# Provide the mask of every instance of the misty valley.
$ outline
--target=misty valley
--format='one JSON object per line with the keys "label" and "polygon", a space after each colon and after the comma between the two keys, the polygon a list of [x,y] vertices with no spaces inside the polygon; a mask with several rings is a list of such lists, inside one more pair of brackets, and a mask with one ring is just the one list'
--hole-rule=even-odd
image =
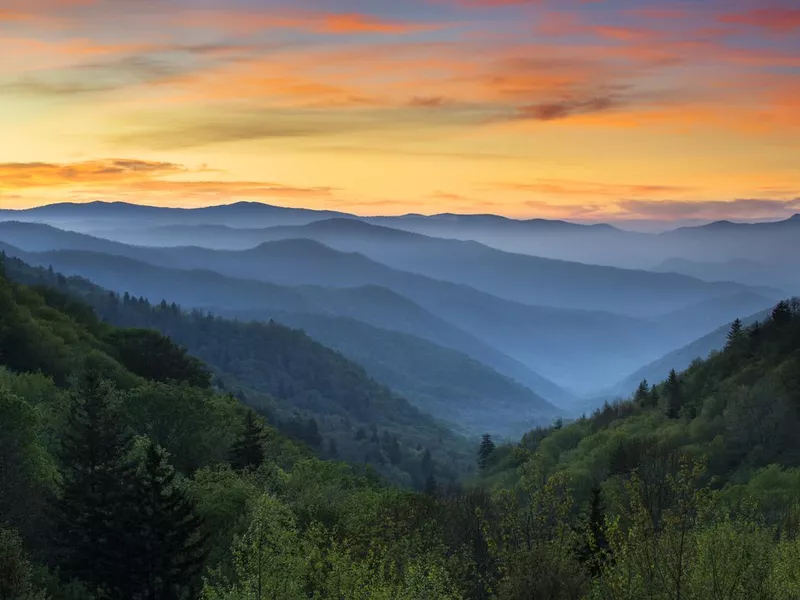
{"label": "misty valley", "polygon": [[0,211],[0,257],[0,598],[11,598],[738,598],[800,598],[800,539],[797,524],[800,483],[800,300],[800,274],[794,259],[800,252],[800,218],[757,224],[714,223],[655,233],[632,232],[615,227],[466,215],[375,217],[244,203],[189,209],[97,202]]}

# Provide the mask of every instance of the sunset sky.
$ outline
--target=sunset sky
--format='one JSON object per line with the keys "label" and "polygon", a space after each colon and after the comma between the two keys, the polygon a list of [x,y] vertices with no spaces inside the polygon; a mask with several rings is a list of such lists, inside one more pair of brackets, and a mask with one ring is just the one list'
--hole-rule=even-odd
{"label": "sunset sky", "polygon": [[173,206],[197,206],[245,200],[373,214],[457,212],[584,220],[781,218],[800,211],[800,1],[758,0],[226,0],[0,0],[0,208],[15,208],[62,201],[116,200]]}

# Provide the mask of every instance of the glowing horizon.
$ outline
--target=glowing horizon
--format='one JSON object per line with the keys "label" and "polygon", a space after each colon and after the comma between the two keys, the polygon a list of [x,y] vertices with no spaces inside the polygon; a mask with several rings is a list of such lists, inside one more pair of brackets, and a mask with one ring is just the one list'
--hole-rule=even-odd
{"label": "glowing horizon", "polygon": [[22,208],[60,202],[119,201],[153,205],[191,207],[257,201],[275,205],[367,214],[491,213],[516,218],[543,218],[581,221],[782,219],[800,211],[800,8],[795,2],[754,0],[657,1],[609,0],[426,0],[390,1],[250,0],[0,0],[0,52],[15,59],[0,64],[0,208]]}

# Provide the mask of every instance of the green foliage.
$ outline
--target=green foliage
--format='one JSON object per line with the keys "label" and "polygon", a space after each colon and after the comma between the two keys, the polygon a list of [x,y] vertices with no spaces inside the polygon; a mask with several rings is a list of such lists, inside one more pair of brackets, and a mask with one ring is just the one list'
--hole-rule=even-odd
{"label": "green foliage", "polygon": [[[218,343],[234,330],[237,344],[264,335],[262,349],[279,367],[257,376],[266,382],[279,373],[290,374],[283,384],[327,394],[327,386],[342,385],[355,394],[355,407],[346,406],[341,390],[329,396],[345,417],[333,427],[330,414],[303,412],[297,405],[282,418],[313,446],[368,450],[372,461],[395,480],[426,484],[426,495],[387,486],[372,470],[316,458],[306,445],[295,444],[227,393],[219,393],[185,372],[179,377],[153,375],[156,366],[137,368],[110,340],[142,340],[140,331],[124,335],[61,296],[0,281],[14,319],[2,315],[3,333],[26,348],[25,358],[0,356],[0,385],[0,520],[15,526],[0,525],[0,598],[43,598],[43,589],[56,600],[94,598],[207,598],[520,599],[796,599],[800,593],[800,460],[794,439],[800,404],[800,309],[790,301],[769,320],[743,331],[734,346],[653,388],[644,381],[633,400],[605,405],[591,417],[530,431],[518,445],[495,445],[488,434],[481,444],[481,478],[468,487],[437,479],[447,465],[435,457],[445,448],[429,435],[411,438],[407,428],[355,417],[391,406],[362,374],[327,370],[352,367],[303,340],[310,353],[284,352],[277,342],[296,344],[296,333],[278,327],[253,335],[244,324],[226,325],[204,316],[182,315],[176,307],[103,296],[122,315],[126,304],[196,338],[197,348]],[[252,402],[266,399],[229,377],[226,388]],[[52,497],[56,509],[53,530],[38,499]],[[65,376],[66,364],[74,365],[81,378]],[[259,370],[269,364],[246,353]],[[278,402],[299,396],[288,388]],[[375,400],[378,406],[359,405],[359,399]]]}
{"label": "green foliage", "polygon": [[185,382],[190,385],[202,388],[210,388],[211,380],[210,373],[198,359],[188,356],[185,349],[177,347],[170,339],[153,330],[141,329],[119,329],[106,336],[105,340],[113,346],[119,355],[120,361],[128,370],[149,380],[164,382],[172,380]]}
{"label": "green foliage", "polygon": [[180,597],[193,587],[205,561],[205,538],[202,532],[202,520],[196,515],[194,507],[184,489],[177,484],[173,467],[169,464],[167,454],[152,441],[148,440],[144,443],[143,456],[138,462],[134,491],[133,506],[136,516],[125,542],[125,551],[129,558],[128,569],[134,573],[129,582],[133,585],[125,593],[125,597],[160,598],[167,599]]}
{"label": "green foliage", "polygon": [[34,582],[33,568],[24,550],[20,536],[16,531],[0,526],[0,600],[44,600],[46,596],[42,590],[37,588]]}
{"label": "green foliage", "polygon": [[[10,258],[5,268],[16,280],[58,288],[50,294],[66,305],[65,294],[87,301],[101,318],[118,326],[137,328],[133,330],[119,330],[95,322],[92,326],[101,354],[98,358],[116,365],[116,369],[130,377],[130,371],[144,378],[166,383],[169,379],[179,379],[187,384],[205,386],[205,372],[195,359],[202,359],[218,383],[269,419],[284,433],[322,453],[325,441],[334,440],[338,457],[354,463],[368,463],[393,482],[422,488],[428,475],[419,471],[419,445],[429,449],[441,478],[454,479],[474,468],[467,441],[369,377],[363,368],[300,332],[272,322],[241,322],[222,319],[195,310],[187,314],[174,304],[152,304],[143,298],[112,294],[80,278],[65,278]],[[386,430],[397,439],[397,444],[382,445],[379,437],[355,438],[359,427]],[[122,373],[115,380],[119,387],[136,387],[139,382],[122,382]],[[172,454],[178,456],[177,450],[158,440]],[[0,351],[2,350],[2,328],[0,327]],[[185,347],[195,358],[185,356]],[[110,364],[98,366],[113,371]],[[16,370],[34,370],[36,366]]]}
{"label": "green foliage", "polygon": [[241,470],[257,468],[264,462],[265,455],[263,445],[263,429],[261,425],[258,421],[258,417],[251,411],[247,411],[244,422],[244,428],[242,434],[234,443],[230,452],[230,463],[233,468]]}
{"label": "green foliage", "polygon": [[495,450],[496,446],[489,433],[483,435],[478,452],[478,464],[481,469],[485,469],[491,456]]}

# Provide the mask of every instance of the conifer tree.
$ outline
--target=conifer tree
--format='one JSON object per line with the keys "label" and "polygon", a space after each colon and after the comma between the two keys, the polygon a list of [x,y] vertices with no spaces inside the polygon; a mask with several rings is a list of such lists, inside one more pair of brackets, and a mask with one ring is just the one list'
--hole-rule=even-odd
{"label": "conifer tree", "polygon": [[136,517],[128,546],[131,557],[131,567],[135,574],[132,580],[132,588],[126,591],[127,597],[155,600],[170,600],[179,598],[197,582],[197,578],[206,556],[204,549],[205,539],[202,533],[202,521],[195,513],[193,505],[185,493],[175,482],[175,470],[168,462],[166,454],[155,442],[148,440],[144,457],[137,472],[136,499]]}
{"label": "conifer tree", "polygon": [[56,528],[54,543],[65,575],[79,579],[97,592],[103,592],[113,597],[123,597],[123,590],[129,588],[131,575],[127,556],[129,528],[134,510],[134,466],[129,459],[132,438],[123,428],[121,419],[113,404],[113,388],[94,371],[86,371],[74,395],[61,453],[62,471],[61,495],[55,506]]}
{"label": "conifer tree", "polygon": [[490,434],[487,433],[482,436],[482,440],[478,452],[478,464],[481,470],[486,467],[489,458],[495,449],[495,444],[492,439]]}
{"label": "conifer tree", "polygon": [[634,396],[634,401],[638,403],[642,407],[646,406],[651,400],[651,393],[650,386],[645,378],[638,386]]}
{"label": "conifer tree", "polygon": [[592,487],[585,534],[586,539],[585,544],[580,551],[580,559],[587,564],[590,572],[594,578],[599,576],[608,560],[609,544],[606,534],[606,527],[605,512],[603,507],[602,492],[599,486]]}
{"label": "conifer tree", "polygon": [[681,381],[673,368],[669,374],[668,378],[665,385],[666,399],[665,411],[668,418],[674,419],[679,417],[683,402]]}
{"label": "conifer tree", "polygon": [[788,302],[782,299],[773,309],[771,315],[771,320],[778,325],[783,325],[791,320],[792,313],[791,308]]}
{"label": "conifer tree", "polygon": [[730,349],[736,345],[742,337],[742,321],[737,318],[731,325],[731,327],[727,335],[726,349]]}
{"label": "conifer tree", "polygon": [[421,459],[420,464],[420,468],[422,475],[426,478],[433,474],[433,469],[434,469],[432,457],[430,451],[426,448]]}
{"label": "conifer tree", "polygon": [[438,488],[438,483],[432,471],[428,476],[425,482],[424,489],[424,493],[430,496],[435,496],[437,492]]}
{"label": "conifer tree", "polygon": [[256,415],[252,410],[248,410],[245,416],[244,423],[244,430],[241,437],[233,444],[230,452],[229,459],[232,467],[237,470],[241,470],[257,468],[263,463],[265,458],[263,445],[264,437],[263,429]]}

